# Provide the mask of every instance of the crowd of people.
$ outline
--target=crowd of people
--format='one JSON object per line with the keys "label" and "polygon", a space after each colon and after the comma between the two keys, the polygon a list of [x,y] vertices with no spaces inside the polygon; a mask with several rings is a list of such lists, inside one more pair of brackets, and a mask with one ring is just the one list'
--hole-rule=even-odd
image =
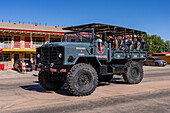
{"label": "crowd of people", "polygon": [[[107,36],[106,39],[107,43],[111,43],[112,47],[112,49],[127,50],[144,50],[145,48],[145,44],[144,37],[135,36],[134,39],[132,37],[128,36],[129,37],[120,36],[116,37],[112,36]],[[98,42],[102,42],[102,36],[100,35],[96,35],[96,41]]]}

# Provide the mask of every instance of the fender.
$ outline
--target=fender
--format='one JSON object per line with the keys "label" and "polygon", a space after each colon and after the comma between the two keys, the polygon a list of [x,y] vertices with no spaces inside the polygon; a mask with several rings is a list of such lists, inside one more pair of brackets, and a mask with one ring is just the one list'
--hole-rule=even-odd
{"label": "fender", "polygon": [[[85,56],[78,56],[73,62],[69,63],[69,66],[70,65],[74,65],[80,63],[89,63],[90,64],[96,69],[97,73],[101,73],[101,68],[102,66],[99,60],[98,61],[98,57],[97,59],[95,55],[89,55],[91,56],[87,55],[83,55]],[[68,65],[68,64],[67,62],[66,64],[63,65]]]}

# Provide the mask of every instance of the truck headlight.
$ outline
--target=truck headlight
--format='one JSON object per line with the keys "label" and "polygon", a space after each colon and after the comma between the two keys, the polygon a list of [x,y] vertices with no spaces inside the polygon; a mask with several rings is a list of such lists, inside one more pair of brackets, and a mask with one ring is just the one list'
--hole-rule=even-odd
{"label": "truck headlight", "polygon": [[62,53],[59,53],[58,57],[61,58],[62,58]]}

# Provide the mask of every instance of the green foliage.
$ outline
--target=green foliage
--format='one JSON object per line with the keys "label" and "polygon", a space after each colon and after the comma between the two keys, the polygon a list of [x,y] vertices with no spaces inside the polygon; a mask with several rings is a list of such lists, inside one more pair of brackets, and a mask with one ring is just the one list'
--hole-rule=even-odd
{"label": "green foliage", "polygon": [[163,52],[161,51],[164,46],[164,42],[161,38],[160,36],[154,35],[147,35],[148,39],[147,42],[149,51],[147,52],[152,53],[158,53]]}
{"label": "green foliage", "polygon": [[165,51],[163,52],[170,52],[170,41],[166,41],[164,44],[163,50]]}

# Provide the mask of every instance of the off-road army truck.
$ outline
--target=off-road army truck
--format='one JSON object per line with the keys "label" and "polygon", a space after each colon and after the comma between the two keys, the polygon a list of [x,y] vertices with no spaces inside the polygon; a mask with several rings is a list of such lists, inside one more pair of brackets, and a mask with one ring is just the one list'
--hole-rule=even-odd
{"label": "off-road army truck", "polygon": [[147,36],[146,32],[141,31],[122,27],[97,23],[92,23],[94,24],[89,24],[77,26],[62,28],[65,30],[69,30],[69,32],[66,32],[61,40],[61,42],[47,43],[36,49],[37,61],[37,69],[39,72],[39,77],[38,75],[40,85],[47,90],[56,90],[63,86],[66,81],[67,87],[71,94],[78,96],[83,96],[90,95],[94,91],[97,86],[99,82],[109,82],[113,77],[113,75],[122,75],[126,83],[131,84],[137,84],[141,82],[143,78],[143,68],[142,61],[146,59],[147,53],[146,49],[148,44],[144,42],[144,36],[147,41]]}

